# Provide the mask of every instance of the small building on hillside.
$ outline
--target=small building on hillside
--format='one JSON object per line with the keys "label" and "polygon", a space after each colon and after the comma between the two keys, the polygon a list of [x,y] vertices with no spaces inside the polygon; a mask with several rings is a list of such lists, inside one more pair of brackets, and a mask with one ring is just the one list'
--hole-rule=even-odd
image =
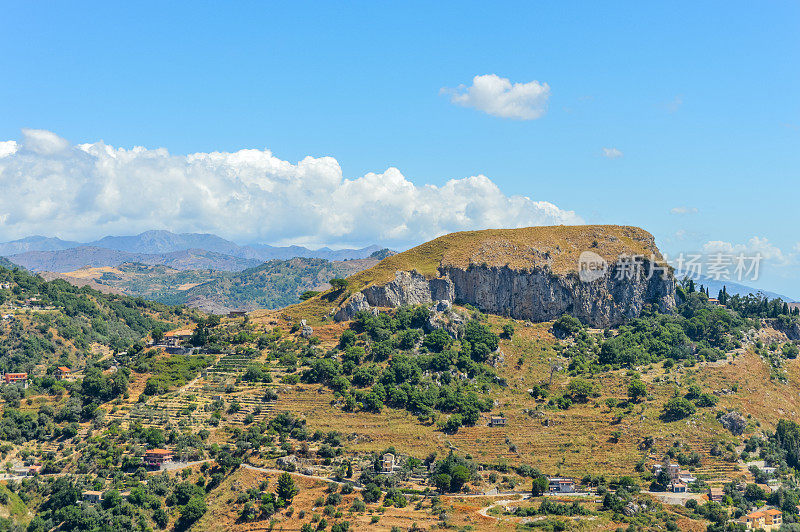
{"label": "small building on hillside", "polygon": [[676,493],[687,493],[687,485],[680,481],[672,481],[669,486],[669,491]]}
{"label": "small building on hillside", "polygon": [[573,480],[568,478],[556,477],[550,477],[549,480],[549,491],[552,493],[571,493],[575,492],[575,485]]}
{"label": "small building on hillside", "polygon": [[724,492],[723,488],[713,487],[709,488],[708,495],[710,501],[717,502],[721,502],[724,497]]}
{"label": "small building on hillside", "polygon": [[230,318],[235,318],[242,317],[246,316],[247,312],[243,310],[230,310],[228,316]]}
{"label": "small building on hillside", "polygon": [[502,427],[506,426],[506,418],[501,416],[492,416],[490,419],[490,426],[495,427],[502,426]]}
{"label": "small building on hillside", "polygon": [[709,298],[708,301],[709,304],[715,306],[721,306],[721,304],[719,300],[715,298]]}
{"label": "small building on hillside", "polygon": [[763,530],[768,532],[779,529],[783,523],[782,518],[782,510],[774,509],[761,510],[750,513],[741,518],[740,522],[745,525],[746,530]]}
{"label": "small building on hillside", "polygon": [[60,380],[64,380],[70,376],[71,374],[71,369],[67,367],[63,366],[57,368],[54,374],[55,377]]}
{"label": "small building on hillside", "polygon": [[392,474],[394,471],[396,466],[395,457],[392,453],[385,453],[382,458],[381,463],[381,474]]}
{"label": "small building on hillside", "polygon": [[103,491],[95,491],[89,490],[91,491],[84,491],[82,494],[82,500],[85,502],[95,504],[102,502],[103,496]]}
{"label": "small building on hillside", "polygon": [[21,382],[27,385],[28,374],[24,372],[19,373],[5,373],[3,376],[3,382],[6,384]]}
{"label": "small building on hillside", "polygon": [[180,329],[171,331],[165,333],[163,337],[165,341],[178,341],[176,342],[184,341],[190,339],[194,331],[191,329]]}
{"label": "small building on hillside", "polygon": [[162,464],[173,461],[173,454],[171,451],[164,449],[152,449],[146,451],[143,458],[144,463],[148,466],[153,467],[160,467]]}

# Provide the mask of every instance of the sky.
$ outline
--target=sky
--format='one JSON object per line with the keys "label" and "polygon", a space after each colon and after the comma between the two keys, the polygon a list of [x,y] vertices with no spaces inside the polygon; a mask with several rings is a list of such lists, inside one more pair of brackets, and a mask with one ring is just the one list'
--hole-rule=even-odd
{"label": "sky", "polygon": [[0,242],[35,234],[82,240],[154,229],[212,232],[239,242],[344,246],[380,243],[400,249],[453,230],[575,223],[631,224],[650,230],[667,256],[698,252],[763,256],[757,286],[800,299],[800,243],[798,203],[800,196],[800,3],[796,2],[459,2],[56,3],[4,2],[0,30]]}

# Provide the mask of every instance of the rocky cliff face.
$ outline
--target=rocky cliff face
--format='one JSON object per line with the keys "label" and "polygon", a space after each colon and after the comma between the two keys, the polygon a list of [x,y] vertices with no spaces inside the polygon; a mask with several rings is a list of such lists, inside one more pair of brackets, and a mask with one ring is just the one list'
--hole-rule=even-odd
{"label": "rocky cliff face", "polygon": [[[467,269],[444,265],[438,269],[439,277],[429,279],[415,272],[397,271],[393,280],[383,285],[373,285],[351,296],[335,314],[337,320],[352,319],[357,312],[375,307],[396,307],[408,304],[424,304],[439,301],[456,301],[471,304],[485,312],[531,321],[548,321],[565,314],[571,314],[585,323],[595,327],[615,326],[639,315],[644,305],[650,303],[657,305],[663,312],[675,307],[675,280],[670,276],[663,278],[658,272],[648,279],[644,274],[638,278],[622,275],[629,272],[618,264],[611,264],[603,275],[592,281],[582,281],[577,273],[555,274],[546,267],[521,270],[508,267],[470,265]],[[648,271],[649,263],[644,261],[644,271]]]}

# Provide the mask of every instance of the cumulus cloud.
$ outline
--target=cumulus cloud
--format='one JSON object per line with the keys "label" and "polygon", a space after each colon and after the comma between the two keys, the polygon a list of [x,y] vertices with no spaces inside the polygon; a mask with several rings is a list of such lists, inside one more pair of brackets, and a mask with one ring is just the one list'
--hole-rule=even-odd
{"label": "cumulus cloud", "polygon": [[788,258],[781,249],[769,242],[768,238],[762,237],[754,236],[745,243],[734,243],[723,241],[710,241],[704,244],[703,251],[708,254],[716,254],[721,253],[727,255],[734,255],[743,254],[749,256],[754,256],[759,253],[763,259],[773,261],[779,264],[784,264],[788,262]]}
{"label": "cumulus cloud", "polygon": [[338,162],[332,157],[307,157],[295,164],[277,158],[268,150],[244,149],[233,153],[219,152],[172,155],[165,149],[117,148],[101,142],[73,145],[49,131],[24,130],[20,141],[0,142],[0,226],[3,238],[10,239],[35,234],[55,235],[72,239],[90,239],[109,234],[131,234],[152,228],[186,232],[205,231],[244,242],[296,243],[309,245],[371,243],[413,243],[453,231],[483,228],[584,223],[580,217],[553,204],[520,196],[507,196],[487,177],[482,175],[450,180],[442,186],[416,185],[395,168],[350,179],[345,178]]}
{"label": "cumulus cloud", "polygon": [[623,156],[622,152],[616,148],[611,148],[605,147],[601,150],[603,151],[603,156],[610,159],[614,159],[619,158]]}
{"label": "cumulus cloud", "polygon": [[494,116],[519,120],[536,120],[545,114],[550,93],[549,84],[536,81],[525,83],[513,83],[507,78],[502,78],[494,74],[474,76],[472,86],[460,85],[456,88],[441,88],[441,93],[450,95],[450,101],[455,104],[467,107],[471,107],[488,114]]}
{"label": "cumulus cloud", "polygon": [[677,215],[697,214],[699,212],[698,208],[694,207],[680,206],[676,206],[669,210],[670,214]]}

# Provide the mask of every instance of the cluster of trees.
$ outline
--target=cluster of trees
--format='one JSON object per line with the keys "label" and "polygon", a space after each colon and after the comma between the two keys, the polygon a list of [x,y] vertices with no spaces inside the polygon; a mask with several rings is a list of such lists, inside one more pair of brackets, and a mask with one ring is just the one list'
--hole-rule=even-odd
{"label": "cluster of trees", "polygon": [[601,339],[588,335],[579,321],[570,316],[564,316],[555,322],[553,329],[561,337],[570,336],[574,339],[568,347],[561,347],[562,353],[570,359],[569,369],[574,372],[596,371],[606,367],[629,367],[656,362],[664,359],[677,360],[695,360],[700,357],[712,361],[722,358],[725,352],[739,346],[744,329],[752,325],[751,321],[730,310],[709,304],[706,295],[694,291],[687,295],[674,314],[662,314],[647,305],[640,316],[621,326],[616,335],[607,330]]}
{"label": "cluster of trees", "polygon": [[485,323],[473,320],[465,324],[456,350],[454,338],[440,328],[425,334],[422,328],[428,321],[430,311],[425,307],[399,307],[392,313],[387,312],[376,315],[364,312],[357,314],[354,329],[348,329],[341,335],[338,348],[327,353],[321,358],[309,360],[310,367],[301,374],[304,382],[324,383],[335,391],[345,410],[381,411],[384,406],[407,409],[423,419],[432,419],[437,411],[451,414],[442,424],[441,429],[452,432],[463,426],[477,423],[481,412],[490,410],[493,402],[484,394],[496,380],[496,374],[485,362],[498,345],[499,337],[491,331]]}
{"label": "cluster of trees", "polygon": [[[264,481],[258,489],[253,488],[240,495],[239,502],[245,502],[240,512],[240,521],[248,522],[261,518],[266,518],[270,517],[278,511],[289,506],[294,497],[299,493],[299,489],[290,473],[284,472],[279,477],[275,492],[266,492],[267,485]],[[258,506],[254,506],[254,501]]]}

